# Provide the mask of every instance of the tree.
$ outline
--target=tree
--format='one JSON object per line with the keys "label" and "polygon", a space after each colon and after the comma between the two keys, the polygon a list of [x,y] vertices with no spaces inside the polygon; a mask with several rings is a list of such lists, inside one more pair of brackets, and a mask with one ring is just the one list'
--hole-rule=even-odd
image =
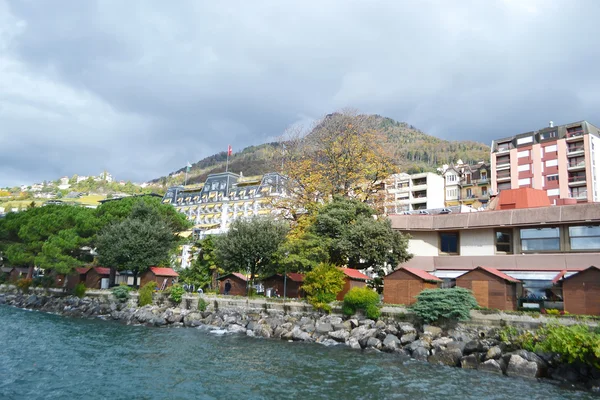
{"label": "tree", "polygon": [[281,244],[277,252],[277,264],[278,268],[276,272],[280,273],[289,272],[307,272],[312,270],[318,265],[329,261],[329,257],[328,246],[329,240],[315,234],[311,229],[312,225],[315,220],[313,216],[305,215],[299,219],[290,231],[284,243]]}
{"label": "tree", "polygon": [[239,219],[234,221],[226,234],[215,238],[215,255],[218,262],[225,272],[249,272],[251,283],[257,274],[263,274],[269,271],[275,258],[276,252],[285,239],[289,228],[287,223],[267,217],[256,217],[248,219]]}
{"label": "tree", "polygon": [[168,263],[171,250],[175,247],[176,243],[175,233],[165,220],[163,220],[159,212],[143,202],[138,202],[133,208],[129,216],[124,219],[105,226],[96,239],[98,258],[101,264],[111,267],[110,285],[114,285],[115,270],[131,270],[134,277],[134,286],[137,281],[138,274],[147,270],[150,266]]}
{"label": "tree", "polygon": [[391,155],[382,145],[386,140],[385,136],[369,124],[369,117],[350,112],[342,112],[329,115],[322,119],[308,134],[300,128],[289,128],[283,138],[286,148],[283,172],[289,179],[289,191],[293,193],[292,199],[298,201],[302,208],[310,208],[313,203],[329,199],[336,195],[366,201],[375,191],[376,185],[393,171]]}
{"label": "tree", "polygon": [[377,274],[386,266],[390,266],[393,270],[399,263],[409,260],[412,256],[408,251],[408,237],[392,229],[390,220],[385,218],[374,218],[375,211],[365,204],[356,200],[339,197],[335,197],[332,202],[319,208],[316,214],[312,230],[318,236],[322,238],[327,245],[330,261],[335,265],[358,269],[372,268]]}
{"label": "tree", "polygon": [[189,268],[183,269],[180,273],[180,280],[187,283],[191,283],[201,288],[216,288],[216,275],[224,271],[217,266],[217,261],[214,253],[215,247],[215,240],[213,236],[208,236],[197,243],[197,246],[200,250],[198,255]]}
{"label": "tree", "polygon": [[317,309],[321,309],[328,312],[331,310],[329,303],[335,300],[337,295],[342,289],[344,285],[345,279],[344,273],[338,268],[331,264],[326,263],[322,263],[305,275],[302,288],[307,295],[307,301]]}
{"label": "tree", "polygon": [[10,213],[0,221],[0,247],[5,253],[10,265],[31,267],[36,266],[41,268],[67,274],[75,267],[90,257],[89,252],[83,251],[82,247],[90,244],[98,228],[93,210],[77,206],[57,205],[32,208],[17,214]]}

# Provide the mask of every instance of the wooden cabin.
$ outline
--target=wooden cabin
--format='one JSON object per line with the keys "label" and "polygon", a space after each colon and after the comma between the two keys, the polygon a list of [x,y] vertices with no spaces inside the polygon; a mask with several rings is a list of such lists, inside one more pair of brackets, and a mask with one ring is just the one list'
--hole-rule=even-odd
{"label": "wooden cabin", "polygon": [[73,272],[67,276],[67,280],[66,289],[72,291],[77,284],[82,283],[86,284],[86,278],[87,274],[91,267],[79,267],[75,268]]}
{"label": "wooden cabin", "polygon": [[248,279],[246,276],[240,273],[231,273],[218,278],[219,284],[219,294],[225,294],[225,289],[228,282],[230,287],[228,294],[230,295],[245,296],[247,295]]}
{"label": "wooden cabin", "polygon": [[85,274],[85,287],[92,289],[101,289],[102,279],[106,279],[110,278],[110,268],[102,267],[90,267]]}
{"label": "wooden cabin", "polygon": [[157,283],[157,287],[161,290],[171,286],[176,283],[179,276],[179,274],[171,268],[155,267],[151,267],[140,275],[140,286],[144,286],[149,282],[153,281]]}
{"label": "wooden cabin", "polygon": [[[304,275],[299,273],[287,273],[287,280],[284,280],[284,275],[280,274],[276,274],[262,280],[263,286],[267,292],[270,288],[274,292],[270,296],[277,297],[283,297],[285,292],[286,297],[291,298],[299,298],[305,296],[302,290],[302,286],[304,279]],[[284,282],[286,286],[284,291]]]}
{"label": "wooden cabin", "polygon": [[359,287],[363,288],[366,287],[366,283],[370,278],[362,273],[355,269],[347,268],[341,268],[341,269],[345,276],[345,282],[343,287],[341,291],[337,295],[336,300],[342,301],[346,293],[350,290],[355,287]]}
{"label": "wooden cabin", "polygon": [[513,278],[494,268],[480,266],[456,278],[456,286],[472,290],[474,296],[480,307],[502,310],[517,310],[518,306],[518,297],[522,292],[522,283],[517,279]]}
{"label": "wooden cabin", "polygon": [[572,314],[589,315],[600,315],[600,268],[592,266],[575,274],[563,279],[562,283],[564,306],[565,311]]}
{"label": "wooden cabin", "polygon": [[28,275],[31,279],[32,274],[30,274],[30,270],[31,268],[31,273],[33,272],[33,268],[19,267],[14,267],[16,268],[12,268],[11,272],[9,274],[9,281],[13,282],[17,282],[20,279],[24,279],[28,277]]}
{"label": "wooden cabin", "polygon": [[409,305],[416,302],[416,296],[425,289],[432,289],[439,288],[442,282],[441,279],[425,271],[414,268],[406,267],[401,267],[384,277],[383,302],[390,304],[398,304]]}

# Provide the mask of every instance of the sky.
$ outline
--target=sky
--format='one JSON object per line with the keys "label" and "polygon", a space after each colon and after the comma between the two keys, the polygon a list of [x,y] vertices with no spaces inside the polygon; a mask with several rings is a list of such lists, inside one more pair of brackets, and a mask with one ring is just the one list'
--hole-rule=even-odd
{"label": "sky", "polygon": [[538,129],[552,122],[562,124],[586,119],[599,126],[600,117],[600,0],[317,0],[289,1],[113,0],[0,0],[0,187],[34,183],[74,175],[96,175],[107,169],[118,179],[141,182],[162,176],[231,146],[234,152],[248,146],[275,140],[290,125],[309,122],[344,107],[382,115],[414,125],[428,134],[451,140],[475,140],[490,144],[493,139]]}

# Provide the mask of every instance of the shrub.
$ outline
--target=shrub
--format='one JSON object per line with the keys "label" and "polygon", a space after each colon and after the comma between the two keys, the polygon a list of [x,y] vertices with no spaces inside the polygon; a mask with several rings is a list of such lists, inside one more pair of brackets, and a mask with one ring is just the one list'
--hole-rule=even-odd
{"label": "shrub", "polygon": [[208,303],[203,297],[199,297],[198,302],[198,310],[203,312],[206,311],[208,304]]}
{"label": "shrub", "polygon": [[586,325],[579,324],[568,326],[557,324],[551,324],[539,330],[540,340],[536,347],[537,350],[545,351],[559,354],[564,362],[571,363],[579,361],[600,369],[600,334]]}
{"label": "shrub", "polygon": [[141,307],[147,305],[152,304],[152,296],[157,284],[153,280],[142,287],[139,291],[138,305]]}
{"label": "shrub", "polygon": [[86,292],[86,288],[84,283],[79,283],[74,287],[73,292],[73,294],[78,297],[81,298],[83,298],[84,297]]}
{"label": "shrub", "polygon": [[185,293],[185,289],[180,285],[178,284],[174,284],[170,289],[170,293],[169,298],[175,302],[180,303],[182,299],[182,297]]}
{"label": "shrub", "polygon": [[21,278],[16,282],[16,286],[20,289],[25,293],[26,293],[29,291],[29,287],[32,285],[33,281],[31,278]]}
{"label": "shrub", "polygon": [[371,319],[376,319],[380,317],[379,301],[380,303],[379,295],[374,291],[368,288],[362,288],[354,287],[344,297],[342,309],[343,313],[347,315],[353,315],[359,310],[364,311],[366,316]]}
{"label": "shrub", "polygon": [[6,283],[8,280],[8,275],[9,274],[5,273],[0,272],[0,284]]}
{"label": "shrub", "polygon": [[130,293],[131,289],[128,286],[124,285],[120,285],[115,287],[111,289],[111,291],[113,295],[118,301],[123,302],[127,301],[130,297]]}
{"label": "shrub", "polygon": [[557,309],[546,309],[545,312],[547,315],[556,316],[561,315],[561,311]]}
{"label": "shrub", "polygon": [[470,310],[477,307],[477,303],[471,292],[467,289],[455,287],[450,289],[426,289],[417,295],[417,302],[410,307],[415,314],[426,323],[430,323],[442,319],[464,321],[470,319]]}
{"label": "shrub", "polygon": [[307,300],[315,309],[319,309],[328,312],[332,311],[329,303],[335,300],[337,295],[342,289],[344,285],[344,273],[338,268],[330,264],[322,263],[306,274],[303,285],[303,289],[307,295]]}

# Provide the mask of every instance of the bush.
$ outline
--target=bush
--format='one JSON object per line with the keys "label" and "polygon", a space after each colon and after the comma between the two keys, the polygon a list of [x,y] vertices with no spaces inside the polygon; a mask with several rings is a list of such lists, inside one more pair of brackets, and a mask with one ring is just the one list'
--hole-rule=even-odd
{"label": "bush", "polygon": [[0,284],[3,284],[7,282],[8,280],[8,275],[9,274],[0,272]]}
{"label": "bush", "polygon": [[208,304],[208,303],[203,297],[199,297],[198,302],[198,310],[203,312],[206,311]]}
{"label": "bush", "polygon": [[379,295],[374,291],[368,288],[362,288],[354,287],[344,297],[342,310],[345,315],[353,315],[359,310],[364,311],[366,316],[371,319],[376,319],[380,317],[379,301],[380,303]]}
{"label": "bush", "polygon": [[152,300],[153,300],[152,296],[156,287],[157,283],[153,281],[150,281],[139,290],[139,293],[138,304],[141,308],[143,306],[152,304]]}
{"label": "bush", "polygon": [[341,291],[344,285],[344,273],[338,268],[330,264],[322,263],[306,274],[303,285],[303,289],[307,295],[308,302],[316,309],[330,312],[331,308],[329,304],[336,299],[337,294]]}
{"label": "bush", "polygon": [[118,301],[123,302],[127,301],[130,297],[130,293],[131,289],[127,286],[125,285],[121,285],[112,288],[111,291],[113,295]]}
{"label": "bush", "polygon": [[20,289],[25,293],[26,293],[29,291],[29,287],[32,285],[33,281],[31,278],[21,278],[16,282],[16,286]]}
{"label": "bush", "polygon": [[470,310],[478,306],[476,301],[471,292],[467,289],[455,287],[450,289],[427,289],[422,291],[417,297],[417,302],[410,307],[415,314],[426,323],[430,323],[442,319],[464,321],[470,319]]}
{"label": "bush", "polygon": [[600,369],[600,334],[586,325],[579,324],[568,326],[557,324],[551,324],[539,330],[538,333],[541,338],[535,349],[559,354],[564,362],[571,363],[579,361]]}
{"label": "bush", "polygon": [[175,302],[180,303],[184,294],[185,294],[185,290],[181,285],[177,284],[176,284],[172,286],[171,285],[169,298]]}
{"label": "bush", "polygon": [[86,288],[84,283],[78,283],[74,288],[73,290],[73,294],[78,297],[82,299],[85,295],[87,289]]}

